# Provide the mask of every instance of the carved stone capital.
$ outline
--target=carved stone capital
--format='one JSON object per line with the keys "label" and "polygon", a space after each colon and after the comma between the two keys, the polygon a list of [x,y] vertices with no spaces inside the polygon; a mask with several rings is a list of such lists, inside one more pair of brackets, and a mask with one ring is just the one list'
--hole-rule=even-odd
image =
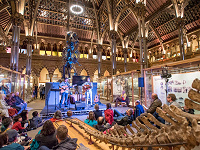
{"label": "carved stone capital", "polygon": [[127,48],[123,48],[123,54],[127,54],[128,53]]}
{"label": "carved stone capital", "polygon": [[111,30],[110,33],[110,39],[115,40],[116,40],[117,36],[117,32],[113,30]]}
{"label": "carved stone capital", "polygon": [[27,44],[33,44],[34,40],[33,36],[27,36],[26,38]]}
{"label": "carved stone capital", "polygon": [[101,52],[102,48],[102,46],[103,45],[99,44],[97,46],[97,51],[100,52]]}
{"label": "carved stone capital", "polygon": [[182,26],[183,28],[184,24],[184,18],[179,17],[177,18],[176,19],[177,27],[178,27]]}
{"label": "carved stone capital", "polygon": [[23,24],[24,19],[23,15],[17,12],[14,14],[12,14],[11,19],[11,20],[13,24],[13,25],[17,26],[21,26],[22,22]]}
{"label": "carved stone capital", "polygon": [[138,16],[142,16],[140,17],[145,16],[146,12],[147,12],[146,7],[143,3],[139,2],[140,3],[136,3],[134,8],[135,14]]}

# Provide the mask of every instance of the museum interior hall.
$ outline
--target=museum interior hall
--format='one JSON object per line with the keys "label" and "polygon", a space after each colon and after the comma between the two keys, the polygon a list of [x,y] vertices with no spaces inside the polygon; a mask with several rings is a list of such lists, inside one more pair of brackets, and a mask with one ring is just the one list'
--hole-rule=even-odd
{"label": "museum interior hall", "polygon": [[0,150],[19,149],[32,150],[65,149],[70,150],[81,149],[90,150],[126,150],[138,149],[159,150],[200,150],[200,134],[200,0],[0,0],[0,129]]}

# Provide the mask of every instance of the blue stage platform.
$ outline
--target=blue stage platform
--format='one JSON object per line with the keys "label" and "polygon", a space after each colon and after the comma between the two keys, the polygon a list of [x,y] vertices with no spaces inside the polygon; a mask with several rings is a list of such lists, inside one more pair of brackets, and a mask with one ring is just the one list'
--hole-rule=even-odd
{"label": "blue stage platform", "polygon": [[[44,107],[40,113],[41,118],[42,117],[46,117],[53,116],[54,113],[58,110],[59,110],[62,112],[63,116],[67,116],[67,112],[68,110],[72,111],[73,115],[77,115],[88,114],[89,112],[94,110],[94,105],[92,106],[89,105],[85,107],[85,109],[80,110],[76,110],[75,108],[75,104],[71,104],[70,107],[71,108],[63,107],[60,109],[57,106],[55,110],[55,105],[50,105],[49,104],[48,109],[47,111],[47,106]],[[106,105],[101,103],[100,105],[99,103],[99,110],[103,111],[106,110]]]}

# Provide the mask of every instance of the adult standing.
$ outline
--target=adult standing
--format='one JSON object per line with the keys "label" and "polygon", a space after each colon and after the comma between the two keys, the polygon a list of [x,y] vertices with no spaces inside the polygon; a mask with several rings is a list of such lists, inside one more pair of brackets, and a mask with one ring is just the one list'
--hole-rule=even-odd
{"label": "adult standing", "polygon": [[39,89],[40,95],[40,99],[42,99],[42,88],[43,88],[42,84],[40,84]]}
{"label": "adult standing", "polygon": [[93,84],[90,79],[90,77],[88,77],[87,80],[88,81],[84,83],[83,86],[86,90],[86,94],[87,98],[86,102],[88,105],[89,99],[90,101],[90,105],[92,105],[93,104],[92,93]]}
{"label": "adult standing", "polygon": [[38,91],[38,87],[35,83],[34,89],[35,93],[35,97],[37,100]]}
{"label": "adult standing", "polygon": [[66,108],[68,104],[69,106],[68,100],[68,96],[70,85],[68,81],[68,78],[67,78],[62,82],[61,82],[59,86],[61,90],[61,99],[59,105],[60,109],[62,106],[64,100],[64,104]]}
{"label": "adult standing", "polygon": [[45,99],[45,87],[46,86],[42,85],[42,99]]}

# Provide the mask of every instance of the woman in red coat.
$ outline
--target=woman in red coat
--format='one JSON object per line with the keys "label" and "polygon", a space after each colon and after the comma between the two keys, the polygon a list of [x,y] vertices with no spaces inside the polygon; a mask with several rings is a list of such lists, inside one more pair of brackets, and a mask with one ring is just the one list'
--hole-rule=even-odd
{"label": "woman in red coat", "polygon": [[106,122],[110,124],[111,126],[114,120],[113,118],[114,114],[113,110],[111,109],[111,105],[112,104],[108,103],[106,105],[107,108],[104,112]]}

